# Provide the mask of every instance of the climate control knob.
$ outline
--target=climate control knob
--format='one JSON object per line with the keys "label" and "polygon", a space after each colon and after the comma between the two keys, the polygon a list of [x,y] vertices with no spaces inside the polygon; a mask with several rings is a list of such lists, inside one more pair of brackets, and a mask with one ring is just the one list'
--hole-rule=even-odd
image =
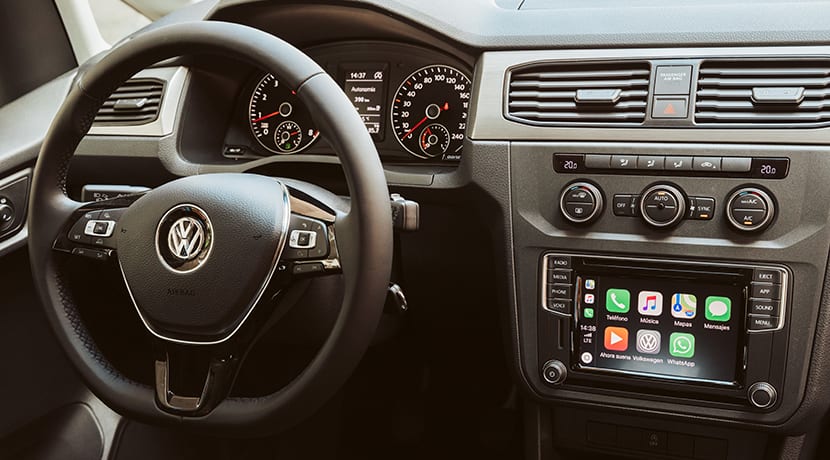
{"label": "climate control knob", "polygon": [[573,223],[582,224],[589,223],[597,219],[601,214],[603,206],[603,195],[599,188],[592,184],[587,182],[574,182],[565,187],[560,198],[560,209],[564,217]]}
{"label": "climate control knob", "polygon": [[654,227],[661,228],[665,228],[670,227],[678,223],[685,216],[686,208],[686,201],[685,196],[678,188],[671,185],[661,184],[657,184],[646,188],[641,195],[639,206],[640,214],[646,223]]}
{"label": "climate control knob", "polygon": [[727,219],[733,227],[741,231],[749,232],[762,230],[770,224],[775,214],[775,206],[772,197],[766,192],[758,188],[752,187],[745,187],[735,191],[730,197],[727,202],[726,209]]}

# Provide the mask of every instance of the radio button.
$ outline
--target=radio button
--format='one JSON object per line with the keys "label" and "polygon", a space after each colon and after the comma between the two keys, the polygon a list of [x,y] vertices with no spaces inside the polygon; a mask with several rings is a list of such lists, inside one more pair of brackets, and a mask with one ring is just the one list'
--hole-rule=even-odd
{"label": "radio button", "polygon": [[547,280],[550,283],[563,283],[570,284],[572,281],[572,270],[566,269],[548,269]]}
{"label": "radio button", "polygon": [[780,285],[764,283],[757,283],[753,282],[751,285],[751,297],[756,298],[779,299],[781,294],[781,290]]}
{"label": "radio button", "polygon": [[778,317],[769,316],[761,315],[749,315],[749,319],[748,328],[751,331],[756,331],[773,330],[777,329],[779,321]]}
{"label": "radio button", "polygon": [[779,316],[780,308],[780,301],[775,300],[751,298],[749,304],[749,314],[754,315]]}
{"label": "radio button", "polygon": [[549,255],[547,258],[548,265],[548,269],[564,269],[571,268],[571,258],[568,256],[553,255]]}
{"label": "radio button", "polygon": [[571,307],[572,303],[571,300],[562,299],[558,299],[548,298],[547,303],[546,309],[552,312],[557,313],[563,314],[567,315],[571,313]]}
{"label": "radio button", "polygon": [[781,271],[777,270],[767,269],[755,269],[753,275],[753,281],[780,284],[782,277]]}

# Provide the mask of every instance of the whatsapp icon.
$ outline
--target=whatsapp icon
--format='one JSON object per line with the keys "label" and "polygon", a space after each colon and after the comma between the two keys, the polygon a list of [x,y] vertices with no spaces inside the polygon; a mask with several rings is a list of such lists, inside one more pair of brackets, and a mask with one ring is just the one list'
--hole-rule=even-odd
{"label": "whatsapp icon", "polygon": [[670,337],[669,346],[669,351],[672,356],[683,358],[691,358],[694,356],[695,342],[695,338],[693,334],[685,333],[672,333]]}

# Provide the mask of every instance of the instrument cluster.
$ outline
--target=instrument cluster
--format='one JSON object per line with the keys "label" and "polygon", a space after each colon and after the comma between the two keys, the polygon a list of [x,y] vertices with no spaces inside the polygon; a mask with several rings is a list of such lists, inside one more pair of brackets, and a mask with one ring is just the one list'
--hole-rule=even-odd
{"label": "instrument cluster", "polygon": [[[435,51],[407,44],[384,42],[352,42],[319,46],[304,51],[315,60],[338,82],[362,119],[384,161],[447,163],[460,161],[472,89],[470,64]],[[283,84],[279,76],[254,71],[240,93],[238,104],[240,117],[236,119],[226,139],[224,155],[231,158],[255,157],[301,153],[328,154],[334,153],[325,141],[325,134],[318,129],[313,115],[297,96],[294,89]]]}

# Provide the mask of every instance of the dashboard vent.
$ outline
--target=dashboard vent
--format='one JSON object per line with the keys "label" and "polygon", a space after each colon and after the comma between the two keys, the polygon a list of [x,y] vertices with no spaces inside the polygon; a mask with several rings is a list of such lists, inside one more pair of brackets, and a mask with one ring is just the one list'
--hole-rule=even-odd
{"label": "dashboard vent", "polygon": [[94,120],[95,125],[140,125],[150,123],[158,118],[164,86],[164,81],[155,79],[138,78],[128,80],[107,99],[99,110]]}
{"label": "dashboard vent", "polygon": [[642,124],[645,118],[651,66],[646,62],[614,62],[610,63],[552,63],[529,66],[514,70],[510,73],[507,107],[507,117],[512,120],[534,125],[551,126],[571,125],[584,126],[613,124],[622,126]]}
{"label": "dashboard vent", "polygon": [[830,124],[830,60],[764,60],[758,61],[738,60],[720,61],[702,62],[699,75],[695,111],[695,122],[700,125],[709,125],[750,127],[791,126],[796,125],[804,127],[824,126]]}

